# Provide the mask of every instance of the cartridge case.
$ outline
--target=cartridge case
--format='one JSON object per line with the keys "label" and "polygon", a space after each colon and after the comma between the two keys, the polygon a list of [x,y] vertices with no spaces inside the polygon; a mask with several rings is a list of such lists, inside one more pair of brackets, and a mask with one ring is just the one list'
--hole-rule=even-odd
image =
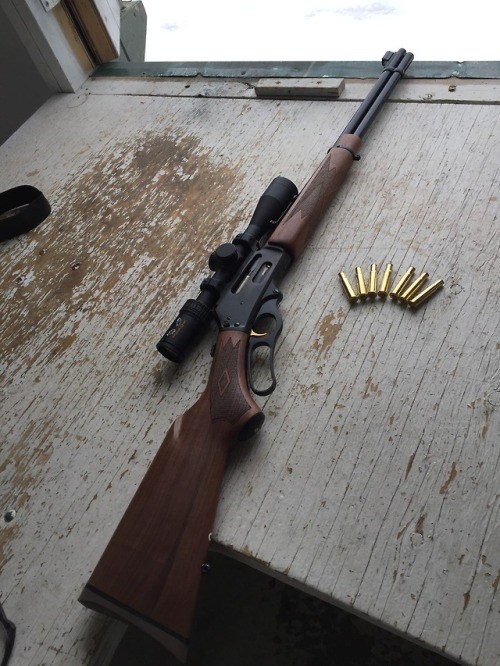
{"label": "cartridge case", "polygon": [[388,263],[384,272],[382,276],[378,290],[378,294],[380,298],[386,298],[389,292],[390,282],[392,273],[393,263]]}
{"label": "cartridge case", "polygon": [[368,297],[375,298],[377,294],[377,286],[378,268],[377,264],[371,264],[370,269],[369,279],[368,286]]}
{"label": "cartridge case", "polygon": [[404,290],[398,296],[399,300],[403,302],[407,302],[411,297],[415,295],[425,282],[429,276],[428,272],[424,272],[413,282]]}
{"label": "cartridge case", "polygon": [[356,277],[358,289],[358,295],[361,300],[365,300],[368,296],[366,285],[363,274],[362,268],[358,266],[355,270],[356,270]]}
{"label": "cartridge case", "polygon": [[350,303],[356,303],[358,299],[358,293],[354,289],[351,284],[345,272],[339,272],[339,278],[343,287],[345,293]]}
{"label": "cartridge case", "polygon": [[402,291],[406,288],[413,276],[415,271],[415,267],[410,267],[395,286],[390,292],[390,297],[393,299],[397,299]]}
{"label": "cartridge case", "polygon": [[440,289],[444,286],[444,280],[440,279],[430,285],[425,289],[409,299],[409,305],[412,309],[416,308],[426,301]]}

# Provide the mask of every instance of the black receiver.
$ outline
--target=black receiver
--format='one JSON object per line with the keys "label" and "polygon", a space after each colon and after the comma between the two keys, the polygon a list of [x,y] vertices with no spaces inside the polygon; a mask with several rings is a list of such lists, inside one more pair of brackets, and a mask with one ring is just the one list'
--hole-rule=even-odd
{"label": "black receiver", "polygon": [[231,243],[224,243],[211,254],[209,260],[209,267],[214,273],[210,278],[206,278],[200,286],[200,293],[197,299],[187,299],[176,318],[158,343],[157,350],[166,358],[176,363],[181,362],[195,341],[211,320],[220,297],[230,284],[247,256],[261,247],[298,194],[297,188],[293,182],[281,176],[274,179],[260,198],[249,224],[243,232],[237,235]]}

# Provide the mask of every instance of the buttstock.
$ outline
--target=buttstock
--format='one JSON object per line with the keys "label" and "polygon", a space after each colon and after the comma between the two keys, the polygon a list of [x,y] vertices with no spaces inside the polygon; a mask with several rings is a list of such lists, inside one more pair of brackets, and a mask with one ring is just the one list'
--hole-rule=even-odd
{"label": "buttstock", "polygon": [[270,244],[277,245],[287,250],[294,260],[298,258],[304,249],[331,202],[334,196],[344,181],[361,146],[361,137],[351,134],[344,134],[339,139],[335,146],[330,150],[305,186],[268,240]]}
{"label": "buttstock", "polygon": [[189,637],[194,618],[203,565],[209,545],[209,536],[213,526],[224,471],[231,446],[239,436],[244,438],[260,427],[264,416],[251,396],[246,384],[245,361],[249,335],[228,330],[219,334],[208,384],[198,401],[184,414],[175,420],[82,593],[79,600],[85,606],[118,618],[140,629],[160,642],[182,661],[186,660]]}

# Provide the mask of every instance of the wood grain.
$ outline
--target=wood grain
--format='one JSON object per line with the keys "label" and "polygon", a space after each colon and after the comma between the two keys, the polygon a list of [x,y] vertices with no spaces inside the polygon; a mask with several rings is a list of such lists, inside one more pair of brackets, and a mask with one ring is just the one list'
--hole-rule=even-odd
{"label": "wood grain", "polygon": [[82,2],[82,0],[66,0],[69,6],[81,32],[84,36],[88,47],[97,63],[101,64],[118,58],[120,54],[120,9],[116,4],[107,0],[90,0],[90,2]]}
{"label": "wood grain", "polygon": [[343,183],[361,146],[361,139],[354,135],[342,135],[330,150],[302,189],[287,213],[283,217],[279,225],[269,238],[269,243],[286,249],[295,260],[299,258],[322,220],[335,195]]}
{"label": "wood grain", "polygon": [[124,620],[151,635],[184,661],[195,614],[199,588],[228,454],[240,431],[261,411],[250,396],[246,383],[245,364],[248,334],[228,331],[219,335],[207,388],[193,406],[174,421],[83,591],[79,599],[85,606]]}
{"label": "wood grain", "polygon": [[[499,317],[499,122],[496,104],[389,103],[364,140],[363,156],[337,195],[324,221],[282,285],[284,329],[276,354],[277,392],[261,402],[267,420],[258,438],[231,453],[212,536],[225,551],[466,664],[496,665],[500,659],[498,580],[500,576],[499,507],[500,360]],[[78,605],[77,598],[176,416],[185,412],[205,389],[210,363],[210,335],[179,369],[168,367],[154,349],[159,336],[205,275],[208,251],[244,227],[261,193],[275,175],[285,175],[302,187],[357,108],[355,103],[158,97],[153,94],[120,95],[115,81],[114,95],[82,93],[54,97],[0,148],[2,190],[25,182],[41,188],[53,206],[52,217],[29,235],[1,245],[2,403],[0,482],[2,507],[18,511],[14,521],[0,524],[2,602],[11,619],[21,625],[13,665],[105,664],[122,632],[119,625]],[[397,274],[412,265],[446,281],[444,289],[416,313],[381,300],[349,306],[336,279],[339,270],[392,261]]]}

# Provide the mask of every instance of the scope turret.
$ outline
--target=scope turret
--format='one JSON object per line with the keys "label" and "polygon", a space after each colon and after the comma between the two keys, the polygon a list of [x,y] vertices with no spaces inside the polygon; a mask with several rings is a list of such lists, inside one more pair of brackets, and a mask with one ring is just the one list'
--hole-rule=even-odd
{"label": "scope turret", "polygon": [[221,244],[209,257],[209,267],[214,273],[212,277],[204,279],[200,287],[201,291],[197,299],[187,299],[177,316],[157,345],[157,350],[166,358],[177,363],[183,360],[201,332],[206,328],[211,319],[221,293],[231,281],[244,260],[250,253],[260,248],[299,192],[293,182],[281,176],[274,179],[260,198],[247,228],[230,243]]}

